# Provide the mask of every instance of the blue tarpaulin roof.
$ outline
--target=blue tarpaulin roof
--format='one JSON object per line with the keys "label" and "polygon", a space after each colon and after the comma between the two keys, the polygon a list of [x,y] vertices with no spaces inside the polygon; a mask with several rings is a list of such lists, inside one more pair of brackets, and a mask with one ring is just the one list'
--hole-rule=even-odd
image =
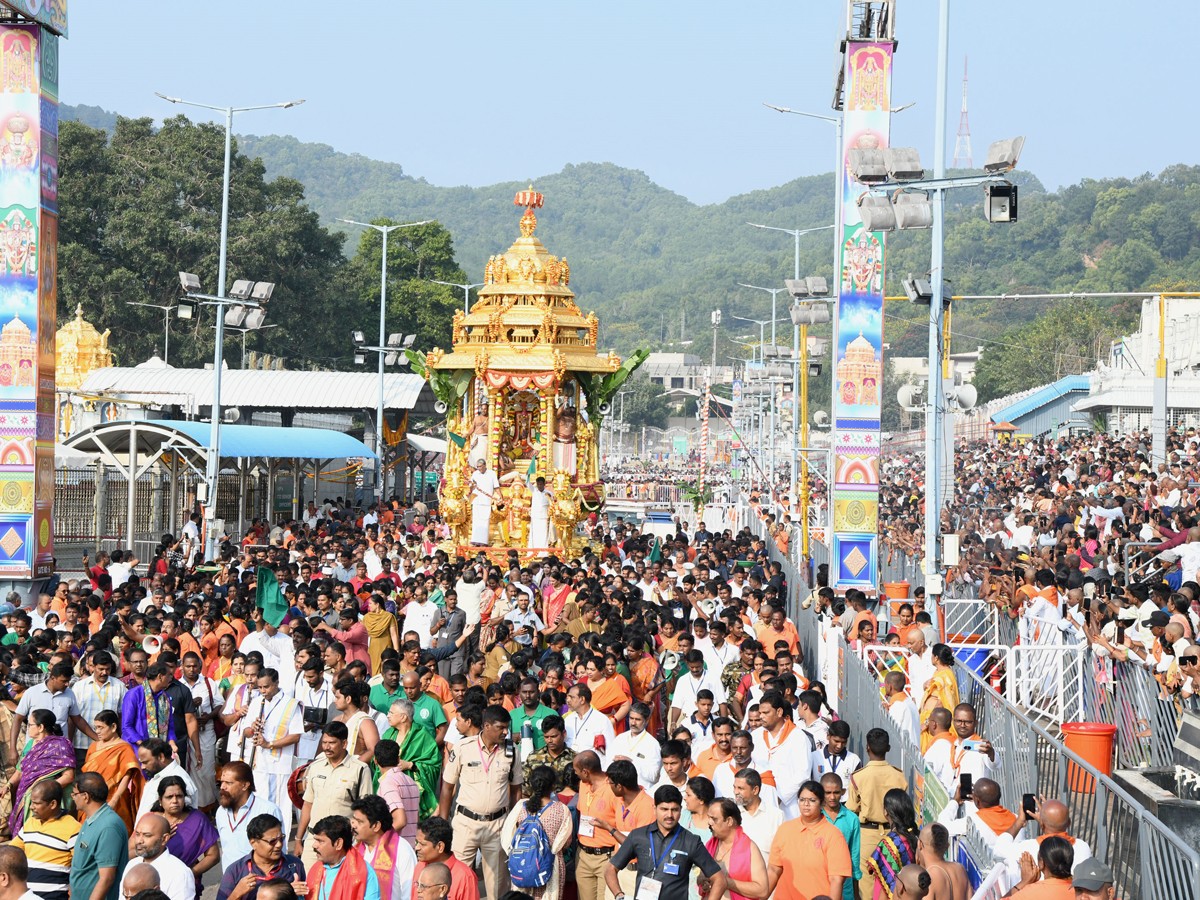
{"label": "blue tarpaulin roof", "polygon": [[1069,393],[1076,392],[1088,392],[1090,388],[1090,377],[1086,375],[1071,375],[1063,378],[1033,393],[1019,401],[997,412],[990,417],[993,422],[1012,422]]}
{"label": "blue tarpaulin roof", "polygon": [[[362,441],[341,432],[325,429],[245,425],[222,425],[220,431],[221,456],[226,457],[311,458],[376,457],[374,453]],[[193,421],[159,422],[165,424],[189,437],[204,449],[209,449],[210,423]]]}

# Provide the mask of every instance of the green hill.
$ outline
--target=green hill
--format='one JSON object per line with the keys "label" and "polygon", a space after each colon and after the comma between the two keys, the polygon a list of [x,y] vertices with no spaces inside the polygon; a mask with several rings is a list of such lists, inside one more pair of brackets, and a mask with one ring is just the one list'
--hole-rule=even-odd
{"label": "green hill", "polygon": [[[816,226],[833,220],[831,175],[813,175],[702,207],[653,183],[644,173],[605,163],[581,163],[535,177],[535,187],[546,195],[546,208],[539,213],[539,234],[552,252],[568,257],[581,305],[601,315],[603,342],[624,352],[640,344],[679,340],[681,323],[703,357],[710,347],[709,312],[720,307],[733,334],[744,333],[728,315],[767,318],[770,308],[767,294],[738,288],[737,281],[775,287],[792,274],[792,238],[749,228],[748,220],[790,228]],[[1017,173],[1021,189],[1020,222],[1009,226],[990,225],[982,219],[982,189],[955,192],[947,219],[946,266],[956,294],[1139,290],[1159,286],[1180,288],[1200,283],[1200,216],[1194,212],[1200,191],[1200,168],[1180,165],[1152,178],[1089,180],[1048,194],[1033,175]],[[481,280],[486,257],[508,246],[517,233],[513,193],[528,184],[523,180],[483,187],[440,187],[405,173],[402,167],[283,136],[239,137],[238,151],[262,162],[267,178],[286,177],[302,183],[306,202],[329,230],[341,230],[335,219],[387,216],[399,221],[435,218],[453,234],[455,259],[470,280]],[[954,313],[955,350],[1002,340],[1047,311],[1048,303],[1004,301],[963,302]],[[889,238],[888,293],[900,295],[900,278],[929,268],[929,232],[907,232]],[[924,312],[902,301],[890,304],[885,334],[894,355],[925,355]],[[830,276],[831,237],[821,232],[801,239],[801,273]],[[115,118],[94,107],[63,107],[63,117],[110,130]],[[1091,335],[1090,349],[1067,367],[1087,368],[1106,341],[1107,332]],[[1127,302],[1102,321],[1109,330],[1124,328],[1131,319]],[[723,330],[719,355],[735,350]],[[358,241],[353,229],[344,250],[350,254]]]}

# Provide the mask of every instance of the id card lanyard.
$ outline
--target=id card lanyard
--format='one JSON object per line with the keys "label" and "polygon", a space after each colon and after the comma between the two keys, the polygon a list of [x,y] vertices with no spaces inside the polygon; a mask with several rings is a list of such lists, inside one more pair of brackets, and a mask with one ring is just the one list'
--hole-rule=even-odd
{"label": "id card lanyard", "polygon": [[[652,876],[658,873],[659,869],[670,856],[670,852],[678,838],[679,834],[682,829],[677,825],[674,834],[669,842],[665,847],[661,857],[656,856],[653,830],[648,836],[650,847],[650,851],[652,866]],[[664,868],[664,874],[679,874],[676,872],[667,872]]]}

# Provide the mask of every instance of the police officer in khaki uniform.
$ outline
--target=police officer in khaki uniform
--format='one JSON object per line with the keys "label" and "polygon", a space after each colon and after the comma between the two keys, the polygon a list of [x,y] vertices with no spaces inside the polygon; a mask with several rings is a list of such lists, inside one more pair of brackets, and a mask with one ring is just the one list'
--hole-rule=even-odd
{"label": "police officer in khaki uniform", "polygon": [[473,866],[477,850],[481,856],[486,893],[489,898],[499,898],[510,888],[505,853],[500,833],[506,815],[519,798],[522,770],[518,751],[510,736],[511,720],[509,714],[502,706],[487,706],[483,712],[482,730],[478,736],[464,739],[449,750],[438,812],[439,816],[449,819],[457,785],[457,809],[451,822],[454,834],[452,850],[458,860],[468,866]]}
{"label": "police officer in khaki uniform", "polygon": [[327,724],[323,730],[320,744],[321,752],[305,771],[305,790],[298,828],[295,835],[295,855],[300,856],[307,868],[318,860],[311,840],[305,840],[309,826],[330,815],[350,817],[352,804],[373,792],[371,769],[347,750],[348,730],[344,723],[335,721]]}
{"label": "police officer in khaki uniform", "polygon": [[[902,771],[887,763],[886,756],[890,749],[890,737],[884,729],[875,728],[867,732],[866,739],[868,762],[850,777],[847,807],[859,816],[861,828],[860,859],[866,862],[889,830],[884,806],[884,798],[888,791],[897,788],[907,792],[910,788]],[[859,887],[860,896],[872,897],[874,881],[864,865]]]}

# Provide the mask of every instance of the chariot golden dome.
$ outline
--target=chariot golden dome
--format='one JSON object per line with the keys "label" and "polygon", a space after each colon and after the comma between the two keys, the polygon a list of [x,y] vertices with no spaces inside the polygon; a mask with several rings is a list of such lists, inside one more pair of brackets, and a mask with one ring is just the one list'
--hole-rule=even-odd
{"label": "chariot golden dome", "polygon": [[543,207],[544,196],[531,187],[516,194],[514,204],[526,209],[520,221],[520,235],[507,251],[488,258],[478,300],[468,313],[456,312],[453,322],[453,350],[447,355],[435,349],[429,353],[429,363],[436,369],[501,369],[515,371],[549,371],[612,372],[621,363],[615,354],[597,354],[598,320],[593,312],[584,317],[569,286],[571,273],[567,258],[552,256],[536,235],[537,220],[534,209]]}

